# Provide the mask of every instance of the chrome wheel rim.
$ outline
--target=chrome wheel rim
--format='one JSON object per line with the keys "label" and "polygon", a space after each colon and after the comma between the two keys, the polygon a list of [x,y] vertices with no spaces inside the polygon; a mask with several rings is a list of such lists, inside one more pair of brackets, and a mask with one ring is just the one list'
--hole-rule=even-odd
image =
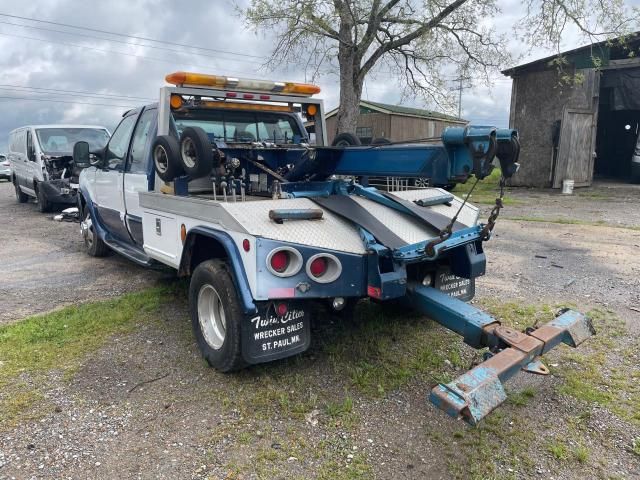
{"label": "chrome wheel rim", "polygon": [[195,167],[197,159],[196,151],[194,143],[192,139],[186,136],[181,143],[181,153],[184,165],[189,168]]}
{"label": "chrome wheel rim", "polygon": [[226,335],[226,322],[225,311],[218,292],[211,285],[207,284],[202,286],[198,294],[198,319],[200,324],[200,328],[205,340],[209,346],[215,350],[219,350],[223,345]]}
{"label": "chrome wheel rim", "polygon": [[83,222],[81,222],[81,233],[83,236],[86,244],[88,248],[91,248],[93,244],[93,232],[94,234],[91,217],[88,212]]}
{"label": "chrome wheel rim", "polygon": [[154,161],[159,172],[163,173],[167,171],[169,164],[168,155],[165,149],[162,145],[157,145],[154,151]]}
{"label": "chrome wheel rim", "polygon": [[429,185],[429,179],[427,178],[419,177],[414,180],[414,186],[416,187],[423,188],[427,188]]}

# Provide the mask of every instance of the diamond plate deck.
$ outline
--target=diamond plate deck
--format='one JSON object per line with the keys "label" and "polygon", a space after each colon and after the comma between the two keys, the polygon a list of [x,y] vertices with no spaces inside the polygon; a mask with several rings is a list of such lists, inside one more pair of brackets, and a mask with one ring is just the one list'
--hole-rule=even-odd
{"label": "diamond plate deck", "polygon": [[333,250],[361,254],[366,253],[364,246],[357,229],[353,224],[332,213],[325,210],[321,220],[306,220],[286,221],[281,224],[276,223],[269,218],[269,210],[286,208],[291,209],[318,209],[319,205],[308,199],[301,198],[297,199],[277,200],[267,200],[252,202],[219,204],[251,235],[277,240],[284,241]]}
{"label": "diamond plate deck", "polygon": [[[435,197],[444,194],[451,194],[451,192],[438,188],[427,188],[425,189],[420,189],[400,191],[391,191],[395,195],[409,201]],[[467,203],[458,217],[458,221],[466,226],[471,226],[476,225],[479,217],[479,208],[471,204]],[[453,217],[462,203],[462,199],[454,195],[454,199],[451,206],[443,205],[439,205],[427,207],[450,218]]]}

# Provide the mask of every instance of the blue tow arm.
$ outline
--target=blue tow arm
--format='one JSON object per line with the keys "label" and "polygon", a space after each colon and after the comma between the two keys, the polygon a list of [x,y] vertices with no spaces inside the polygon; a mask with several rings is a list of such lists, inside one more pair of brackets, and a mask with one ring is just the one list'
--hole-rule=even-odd
{"label": "blue tow arm", "polygon": [[595,333],[591,320],[579,312],[566,310],[552,321],[538,328],[523,333],[502,325],[491,316],[474,307],[435,289],[418,284],[409,284],[407,290],[407,296],[413,307],[449,329],[461,335],[466,343],[475,348],[489,347],[491,352],[487,360],[448,384],[440,384],[431,390],[430,401],[450,415],[475,425],[506,399],[503,383],[522,369],[534,373],[547,374],[548,370],[537,359],[562,342],[574,348]]}

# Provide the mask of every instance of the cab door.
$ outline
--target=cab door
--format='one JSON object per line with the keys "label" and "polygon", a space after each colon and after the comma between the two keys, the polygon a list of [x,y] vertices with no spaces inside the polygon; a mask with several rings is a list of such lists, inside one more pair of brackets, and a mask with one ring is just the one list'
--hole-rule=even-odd
{"label": "cab door", "polygon": [[124,117],[114,132],[105,149],[102,167],[97,169],[95,176],[95,196],[94,201],[100,223],[115,237],[126,242],[131,242],[125,222],[124,183],[124,174],[129,147],[134,128],[140,112],[138,109]]}
{"label": "cab door", "polygon": [[149,180],[154,178],[150,144],[155,136],[156,130],[157,108],[147,108],[141,115],[137,123],[132,139],[124,176],[124,186],[125,220],[132,240],[138,245],[143,246],[142,223],[142,211],[139,204],[139,191],[149,191],[150,187]]}

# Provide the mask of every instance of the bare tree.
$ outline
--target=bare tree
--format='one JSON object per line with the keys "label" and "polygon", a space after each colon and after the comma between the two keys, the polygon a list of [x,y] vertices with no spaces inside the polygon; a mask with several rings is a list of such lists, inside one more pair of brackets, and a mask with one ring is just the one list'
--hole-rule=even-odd
{"label": "bare tree", "polygon": [[[250,8],[241,11],[250,27],[258,31],[264,30],[275,31],[278,39],[270,59],[271,64],[293,62],[311,71],[312,77],[329,72],[339,73],[340,97],[337,129],[341,132],[355,132],[365,78],[372,75],[378,81],[399,81],[403,91],[421,95],[431,103],[449,110],[452,103],[446,80],[454,77],[489,80],[491,73],[511,60],[506,35],[497,33],[494,24],[501,18],[497,0],[251,0]],[[633,24],[622,0],[520,0],[524,15],[516,25],[518,37],[532,44],[558,47],[563,33],[570,25],[589,38],[609,37],[629,30]]]}

